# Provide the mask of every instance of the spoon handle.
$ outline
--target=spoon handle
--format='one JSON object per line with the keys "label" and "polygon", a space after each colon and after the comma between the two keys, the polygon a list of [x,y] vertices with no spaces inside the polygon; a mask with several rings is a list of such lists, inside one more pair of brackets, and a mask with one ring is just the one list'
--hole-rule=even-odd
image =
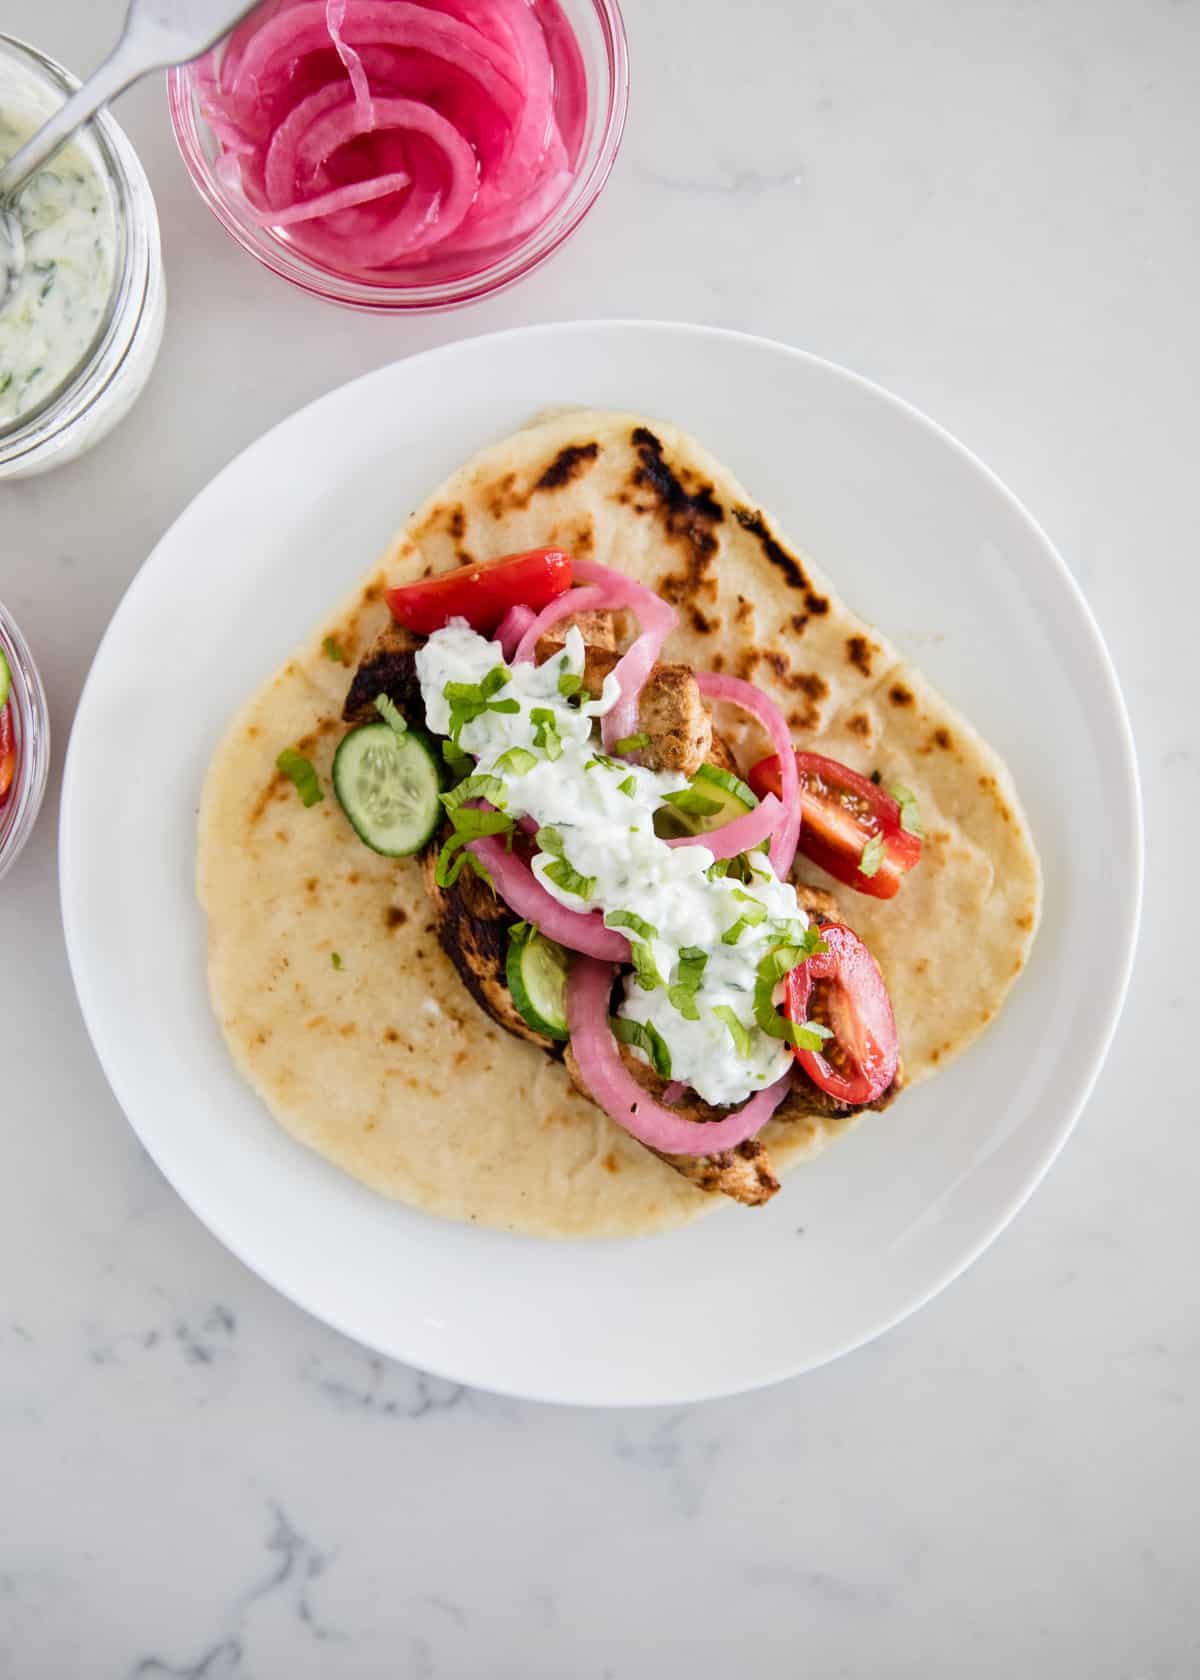
{"label": "spoon handle", "polygon": [[112,53],[97,69],[0,169],[0,205],[30,177],[50,160],[75,132],[104,106],[153,66],[147,64],[145,44],[139,44],[129,35],[123,35]]}

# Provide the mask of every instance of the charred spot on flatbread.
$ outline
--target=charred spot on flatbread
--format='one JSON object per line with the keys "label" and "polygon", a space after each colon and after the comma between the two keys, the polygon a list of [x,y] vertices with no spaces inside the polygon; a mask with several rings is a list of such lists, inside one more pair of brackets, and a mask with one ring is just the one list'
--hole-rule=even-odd
{"label": "charred spot on flatbread", "polygon": [[539,477],[533,487],[533,492],[555,490],[562,488],[577,478],[598,458],[600,451],[598,443],[592,441],[585,444],[571,444],[561,448]]}
{"label": "charred spot on flatbread", "polygon": [[724,508],[715,498],[711,484],[686,470],[678,473],[666,459],[661,441],[646,427],[635,427],[630,435],[638,463],[631,474],[631,483],[641,496],[632,503],[637,513],[652,513],[662,520],[667,536],[686,550],[686,562],[684,572],[669,572],[658,579],[656,589],[664,598],[677,604],[690,601],[702,594],[715,601],[717,591],[716,582],[709,574],[719,548],[714,528],[724,520]]}
{"label": "charred spot on flatbread", "polygon": [[[789,587],[805,593],[805,604],[810,614],[820,615],[829,611],[829,600],[815,591],[800,561],[782,545],[770,530],[761,511],[736,505],[732,511],[739,525],[757,540],[767,560],[782,573]],[[793,619],[793,628],[803,629],[803,625],[796,626]]]}

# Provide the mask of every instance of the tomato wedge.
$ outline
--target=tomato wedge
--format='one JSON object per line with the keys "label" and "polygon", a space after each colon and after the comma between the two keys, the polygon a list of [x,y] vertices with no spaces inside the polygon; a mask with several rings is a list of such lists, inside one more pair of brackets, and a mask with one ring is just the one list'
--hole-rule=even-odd
{"label": "tomato wedge", "polygon": [[820,931],[828,950],[807,959],[785,977],[784,1014],[795,1024],[817,1019],[833,1031],[822,1052],[794,1050],[796,1057],[815,1084],[829,1095],[847,1104],[865,1105],[883,1094],[894,1081],[898,1064],[898,1042],[891,1000],[877,963],[859,937],[842,923],[826,923]]}
{"label": "tomato wedge", "polygon": [[15,777],[17,761],[15,740],[11,715],[11,705],[6,703],[0,709],[0,805],[4,804],[8,797]]}
{"label": "tomato wedge", "polygon": [[537,613],[572,585],[572,563],[569,554],[549,547],[466,565],[453,572],[386,590],[386,599],[395,620],[420,635],[430,635],[456,617],[463,617],[472,628],[485,635],[494,630],[511,607],[523,603]]}
{"label": "tomato wedge", "polygon": [[[798,849],[840,881],[876,898],[890,898],[898,892],[902,876],[921,860],[921,835],[904,827],[901,804],[883,788],[835,760],[819,754],[796,751],[802,821]],[[781,793],[779,757],[774,755],[758,762],[749,773],[750,786],[761,797],[767,792]]]}

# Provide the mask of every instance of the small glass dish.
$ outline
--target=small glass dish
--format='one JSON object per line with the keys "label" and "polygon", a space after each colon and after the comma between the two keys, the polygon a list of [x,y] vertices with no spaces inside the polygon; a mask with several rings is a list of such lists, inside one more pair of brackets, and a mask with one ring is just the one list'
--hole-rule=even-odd
{"label": "small glass dish", "polygon": [[[165,287],[157,212],[149,184],[132,144],[110,115],[102,112],[71,143],[83,146],[108,190],[117,237],[113,286],[107,308],[88,349],[57,386],[27,412],[0,425],[0,480],[33,475],[74,458],[99,441],[127,414],[149,378],[161,343],[165,313]],[[24,42],[0,33],[0,73],[48,112],[80,85],[64,67]]]}
{"label": "small glass dish", "polygon": [[0,806],[0,879],[4,876],[24,846],[34,826],[45,791],[50,759],[50,725],[45,693],[30,651],[12,616],[0,602],[0,646],[9,667],[10,685],[8,700],[16,750],[16,774],[5,801]]}
{"label": "small glass dish", "polygon": [[308,258],[271,228],[220,168],[221,147],[200,110],[195,66],[175,69],[168,75],[168,98],[175,135],[185,163],[203,199],[232,237],[271,271],[313,295],[354,308],[378,312],[429,310],[473,302],[517,281],[552,254],[579,225],[606,183],[620,144],[628,101],[628,59],[625,27],[617,0],[559,0],[560,8],[576,39],[583,61],[587,90],[587,122],[570,189],[547,216],[516,244],[498,254],[481,252],[479,265],[467,272],[416,280],[411,271],[391,277],[381,271],[377,278],[343,275]]}

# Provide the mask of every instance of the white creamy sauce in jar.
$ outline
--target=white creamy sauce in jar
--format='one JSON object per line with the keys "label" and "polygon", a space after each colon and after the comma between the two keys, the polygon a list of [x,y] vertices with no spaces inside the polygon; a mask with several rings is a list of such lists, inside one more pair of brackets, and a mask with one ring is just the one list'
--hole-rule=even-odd
{"label": "white creamy sauce in jar", "polygon": [[[0,314],[0,427],[16,422],[52,394],[84,361],[105,319],[113,290],[118,240],[114,210],[108,185],[82,144],[73,140],[28,183],[14,205],[25,240],[25,266]],[[39,119],[6,107],[0,86],[0,162],[12,156],[37,128]]]}
{"label": "white creamy sauce in jar", "polygon": [[617,685],[610,675],[601,698],[577,704],[564,692],[584,670],[584,644],[577,628],[569,630],[564,650],[541,665],[504,666],[502,649],[458,620],[431,635],[415,656],[428,725],[438,735],[451,733],[454,684],[478,686],[499,667],[504,677],[491,696],[496,703],[457,729],[459,746],[476,760],[476,774],[491,774],[501,785],[489,801],[515,819],[528,814],[554,842],[534,857],[531,870],[548,894],[572,911],[602,910],[606,922],[642,948],[641,973],[628,978],[619,1015],[655,1029],[670,1051],[671,1075],[714,1105],[736,1104],[779,1079],[791,1065],[791,1050],[756,1024],[754,998],[759,965],[775,947],[802,939],[809,923],[791,885],[778,879],[764,853],[751,854],[749,880],[719,873],[712,853],[702,843],[672,848],[654,832],[654,816],[667,796],[689,785],[683,775],[655,772],[603,756],[593,738],[593,723],[617,702]]}

